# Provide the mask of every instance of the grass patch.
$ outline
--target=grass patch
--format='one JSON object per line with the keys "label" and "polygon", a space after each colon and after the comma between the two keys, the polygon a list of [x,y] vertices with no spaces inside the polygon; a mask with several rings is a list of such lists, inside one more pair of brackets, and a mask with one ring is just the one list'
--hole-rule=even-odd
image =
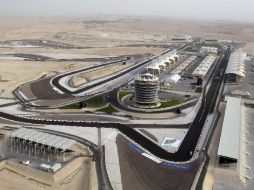
{"label": "grass patch", "polygon": [[245,103],[245,106],[250,108],[254,108],[254,104],[249,103]]}
{"label": "grass patch", "polygon": [[169,108],[177,105],[182,104],[191,100],[193,100],[197,98],[195,97],[192,97],[188,98],[184,99],[186,100],[177,99],[175,98],[167,101],[161,102],[160,101],[161,105],[160,106],[155,108],[154,107],[152,108],[147,108],[149,107],[145,108],[142,109],[156,109]]}
{"label": "grass patch", "polygon": [[202,87],[197,87],[195,91],[197,93],[201,93],[202,91]]}
{"label": "grass patch", "polygon": [[115,113],[119,111],[117,110],[112,106],[110,104],[106,107],[101,109],[96,110],[100,112],[111,113]]}
{"label": "grass patch", "polygon": [[133,95],[133,93],[131,92],[118,92],[118,97],[120,102],[121,101],[123,97],[124,97],[131,94]]}
{"label": "grass patch", "polygon": [[184,100],[174,99],[173,99],[169,101],[163,102],[162,101],[160,107],[157,108],[167,108],[175,106],[189,101],[194,99],[196,98],[191,97]]}
{"label": "grass patch", "polygon": [[193,47],[188,47],[184,49],[185,51],[190,52],[196,52],[194,51],[198,50]]}
{"label": "grass patch", "polygon": [[[102,96],[99,96],[92,98],[88,100],[84,101],[85,103],[91,106],[99,106],[104,104],[103,98]],[[61,107],[58,109],[81,109],[81,106],[80,108],[79,103],[74,103],[76,104],[73,104]]]}
{"label": "grass patch", "polygon": [[183,103],[184,101],[177,99],[172,99],[172,100],[164,102],[161,102],[161,104],[159,108],[165,108],[170,107]]}
{"label": "grass patch", "polygon": [[104,103],[103,98],[102,96],[97,96],[95,97],[85,101],[88,105],[96,106],[101,105],[105,104]]}
{"label": "grass patch", "polygon": [[208,44],[198,43],[194,46],[190,46],[184,49],[185,51],[190,52],[195,52],[201,48],[202,46],[209,47],[215,47],[219,49],[222,48],[220,44],[216,43],[212,44]]}
{"label": "grass patch", "polygon": [[65,106],[58,108],[61,109],[81,109],[79,106],[79,104],[72,104],[70,105]]}

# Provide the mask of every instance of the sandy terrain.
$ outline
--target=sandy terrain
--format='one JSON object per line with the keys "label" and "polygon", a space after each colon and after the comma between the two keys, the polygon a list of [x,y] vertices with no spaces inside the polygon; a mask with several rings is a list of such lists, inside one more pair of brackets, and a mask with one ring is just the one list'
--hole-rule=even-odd
{"label": "sandy terrain", "polygon": [[94,71],[84,74],[74,76],[70,81],[70,85],[76,87],[80,85],[85,84],[87,82],[98,79],[102,77],[107,76],[113,73],[117,72],[130,66],[134,64],[131,64],[130,62],[123,65],[115,65],[110,67],[99,69],[95,71]]}
{"label": "sandy terrain", "polygon": [[[35,47],[36,48],[15,46],[7,48],[0,48],[0,55],[13,54],[21,53],[22,54],[30,54],[47,55],[49,56],[55,54],[53,57],[71,57],[102,56],[113,56],[150,53],[155,53],[161,50],[161,48],[153,47],[117,47],[120,45],[128,44],[136,42],[142,34],[138,34],[130,32],[126,32],[125,34],[114,31],[106,30],[108,24],[105,25],[104,29],[100,28],[102,24],[95,24],[95,27],[91,27],[92,23],[85,23],[81,20],[69,19],[49,19],[51,20],[40,18],[41,19],[15,18],[1,18],[0,23],[2,27],[0,31],[1,41],[10,40],[36,39],[45,40],[49,40],[57,42],[85,47],[82,49],[74,49]],[[7,97],[12,97],[11,93],[18,85],[35,79],[44,74],[51,73],[55,71],[61,72],[66,70],[71,64],[75,64],[77,69],[78,68],[94,64],[96,62],[61,62],[47,61],[43,62],[37,61],[22,61],[17,58],[14,60],[0,60],[0,68],[6,72],[1,72],[1,79],[6,81],[0,81],[0,96]]]}
{"label": "sandy terrain", "polygon": [[[67,168],[62,169],[54,175],[50,174],[50,173],[32,169],[15,163],[9,162],[1,162],[0,169],[0,182],[1,180],[0,190],[12,189],[13,190],[67,190],[71,189],[80,190],[89,190],[92,186],[96,186],[96,178],[92,172],[94,172],[94,164],[91,164],[90,159],[82,158],[83,159],[78,159],[73,163]],[[95,179],[91,179],[90,175],[94,177]],[[90,180],[92,184],[90,184]]]}
{"label": "sandy terrain", "polygon": [[[233,22],[224,23],[222,22],[187,21],[159,18],[121,18],[111,17],[97,18],[98,20],[89,21],[89,19],[82,18],[77,18],[73,19],[69,18],[19,18],[1,17],[0,21],[1,29],[0,31],[1,41],[10,40],[35,39],[46,40],[78,46],[84,48],[78,49],[50,48],[40,47],[33,48],[25,47],[18,47],[0,48],[0,54],[26,53],[35,54],[50,54],[55,53],[59,55],[57,56],[66,54],[76,56],[90,56],[88,55],[111,56],[152,53],[162,50],[161,48],[152,46],[148,47],[146,45],[167,44],[172,43],[171,36],[176,35],[183,34],[208,38],[226,39],[246,42],[249,44],[243,49],[250,53],[254,53],[254,24],[248,24]],[[2,70],[1,74],[2,80],[7,80],[7,82],[0,82],[0,96],[7,97],[12,97],[11,92],[20,84],[35,79],[45,73],[49,73],[55,71],[63,71],[73,62],[54,62],[12,61],[0,60],[0,66]],[[80,62],[76,63],[77,68],[94,63]],[[133,46],[142,44],[144,46]]]}
{"label": "sandy terrain", "polygon": [[[32,81],[32,80],[36,79],[45,74],[49,74],[55,72],[61,72],[69,70],[69,65],[73,64],[70,62],[34,62],[26,61],[28,62],[8,61],[1,61],[0,64],[1,70],[5,72],[0,73],[2,80],[6,80],[6,82],[0,82],[0,92],[2,97],[12,97],[12,91],[18,86],[26,82]],[[90,65],[96,63],[79,63],[75,62],[73,63],[77,66],[74,68],[79,68]],[[1,91],[4,90],[3,94]]]}

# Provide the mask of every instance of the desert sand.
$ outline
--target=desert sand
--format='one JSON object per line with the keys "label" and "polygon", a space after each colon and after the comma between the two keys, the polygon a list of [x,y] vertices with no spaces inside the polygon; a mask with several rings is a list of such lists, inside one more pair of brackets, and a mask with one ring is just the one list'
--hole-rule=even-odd
{"label": "desert sand", "polygon": [[8,161],[2,161],[0,164],[0,182],[1,180],[0,190],[12,189],[13,190],[67,190],[71,189],[80,190],[87,190],[92,189],[97,186],[96,175],[93,174],[94,170],[94,165],[90,159],[84,158],[79,158],[74,161],[72,161],[71,165],[64,168],[60,170],[55,174],[50,174],[50,173],[37,170],[12,162]]}
{"label": "desert sand", "polygon": [[[0,31],[1,41],[12,40],[36,39],[53,41],[83,47],[80,49],[66,49],[38,47],[34,48],[22,47],[18,47],[0,48],[0,55],[20,53],[39,54],[72,54],[84,56],[86,55],[103,56],[113,56],[137,54],[156,53],[163,48],[153,46],[148,47],[147,45],[169,44],[174,42],[170,39],[174,35],[191,35],[197,37],[223,39],[240,41],[248,43],[244,50],[248,53],[254,53],[254,24],[231,22],[199,21],[183,20],[160,18],[129,18],[109,17],[92,19],[82,18],[27,18],[1,17],[0,21],[1,29]],[[74,63],[77,69],[88,65],[95,64],[95,62],[79,62],[29,61],[0,60],[1,73],[0,90],[0,96],[7,97],[12,97],[12,92],[18,85],[35,79],[44,74],[49,74],[55,72],[64,72],[69,65]],[[143,44],[143,46],[134,46],[137,45]]]}

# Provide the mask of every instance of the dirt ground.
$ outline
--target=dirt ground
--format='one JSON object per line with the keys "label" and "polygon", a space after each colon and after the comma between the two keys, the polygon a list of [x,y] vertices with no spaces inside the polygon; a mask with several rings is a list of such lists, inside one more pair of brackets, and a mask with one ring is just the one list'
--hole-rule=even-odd
{"label": "dirt ground", "polygon": [[95,71],[90,72],[85,74],[82,74],[74,76],[70,81],[71,86],[77,87],[78,86],[86,83],[90,81],[98,79],[102,77],[107,76],[113,73],[117,72],[126,68],[132,65],[134,65],[130,63],[128,63],[124,65],[117,64],[119,65],[114,65],[110,67],[99,69]]}
{"label": "dirt ground", "polygon": [[[65,62],[67,63],[59,62],[43,62],[13,61],[0,61],[0,63],[1,71],[5,71],[0,73],[2,79],[6,81],[4,82],[0,82],[0,96],[5,97],[11,98],[12,96],[12,91],[18,86],[26,82],[28,82],[36,79],[45,74],[52,74],[55,72],[61,72],[68,71],[69,65],[73,64],[71,63],[73,62]],[[74,63],[76,64],[76,68],[79,68],[87,66],[96,63]],[[3,91],[1,94],[1,90]]]}
{"label": "dirt ground", "polygon": [[[207,22],[189,21],[159,18],[120,18],[116,17],[104,18],[98,18],[98,21],[82,18],[19,18],[1,17],[0,21],[1,29],[0,31],[1,41],[10,40],[36,39],[45,40],[50,40],[56,42],[69,44],[84,47],[81,49],[41,48],[16,47],[4,48],[0,48],[0,54],[26,53],[35,54],[51,53],[83,55],[95,55],[112,56],[136,54],[153,53],[158,52],[162,48],[154,46],[158,44],[167,44],[172,43],[171,37],[174,35],[183,34],[208,38],[213,38],[235,40],[246,42],[249,44],[243,49],[250,53],[254,53],[254,25],[232,22],[225,23],[219,22]],[[55,71],[65,71],[72,62],[55,62],[49,61],[45,62],[35,61],[6,61],[0,60],[1,71],[5,71],[0,73],[1,77],[4,81],[0,82],[0,96],[7,97],[12,97],[11,92],[20,84],[33,80],[46,73],[51,73]],[[95,64],[90,62],[79,62],[75,63],[77,68],[93,64]]]}
{"label": "dirt ground", "polygon": [[[91,162],[86,159],[81,159],[83,160],[78,160],[76,164],[80,165],[80,167],[74,171],[63,180],[53,183],[48,175],[53,175],[46,172],[28,170],[24,172],[22,169],[22,171],[13,164],[2,164],[0,168],[0,182],[1,180],[0,190],[5,190],[9,189],[14,190],[67,190],[71,189],[80,190],[86,190],[95,189],[92,187],[97,185],[96,180],[96,176],[90,171],[96,171],[92,168],[95,166]],[[51,178],[57,180],[57,178],[62,177],[63,173],[58,174],[54,174],[57,176]],[[49,179],[47,182],[43,182],[42,178]],[[35,178],[36,174],[42,177],[40,178]],[[39,172],[39,174],[35,173]]]}
{"label": "dirt ground", "polygon": [[199,161],[196,161],[190,164],[190,170],[181,170],[176,168],[172,168],[166,167],[162,164],[159,164],[151,160],[147,159],[139,153],[130,148],[129,144],[130,142],[122,136],[118,134],[116,141],[118,152],[120,164],[120,168],[122,181],[123,190],[163,190],[170,189],[185,190],[190,189],[192,183],[198,168]]}

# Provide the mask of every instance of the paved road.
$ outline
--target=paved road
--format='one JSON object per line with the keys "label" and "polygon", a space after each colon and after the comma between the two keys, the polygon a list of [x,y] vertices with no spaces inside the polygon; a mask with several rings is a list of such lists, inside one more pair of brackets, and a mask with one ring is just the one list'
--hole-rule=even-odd
{"label": "paved road", "polygon": [[[99,81],[86,86],[86,87],[73,91],[71,91],[67,89],[60,84],[59,85],[59,80],[64,77],[82,72],[84,71],[82,69],[77,71],[70,72],[56,77],[52,80],[52,84],[56,87],[63,92],[67,94],[71,94],[73,95],[81,93],[90,89],[114,80],[120,78],[118,79],[122,78],[123,84],[126,83],[126,77],[128,77],[128,79],[132,79],[130,78],[137,75],[137,74],[142,72],[145,68],[145,66],[153,60],[159,57],[172,51],[171,49],[168,50],[163,52],[156,55],[151,58],[146,59],[148,60],[143,61],[138,64],[127,69],[120,73],[114,75],[110,77],[106,77],[105,80],[101,80]],[[190,44],[187,44],[183,46],[178,48],[177,50],[179,51],[183,49],[189,45]],[[113,84],[110,85],[113,86]]]}
{"label": "paved road", "polygon": [[227,51],[225,55],[218,64],[214,72],[211,84],[208,90],[204,91],[204,95],[202,101],[201,106],[185,137],[177,152],[175,153],[170,153],[160,147],[133,129],[125,125],[118,123],[100,123],[94,122],[62,121],[39,120],[36,120],[28,118],[23,118],[5,113],[0,112],[0,117],[12,120],[26,123],[37,124],[55,125],[74,126],[90,127],[105,128],[115,128],[130,138],[149,151],[153,154],[162,159],[173,161],[187,161],[191,159],[199,139],[200,135],[208,114],[212,105],[213,99],[220,84],[221,79],[219,75],[222,70],[225,70],[230,55],[230,51]]}
{"label": "paved road", "polygon": [[223,59],[220,62],[214,72],[214,79],[213,79],[209,89],[205,95],[202,101],[201,107],[190,127],[182,143],[179,148],[179,150],[175,153],[170,153],[160,147],[133,129],[125,125],[118,123],[101,123],[93,122],[61,121],[39,120],[35,120],[28,118],[23,118],[5,113],[0,112],[0,117],[8,119],[22,122],[26,123],[39,124],[53,125],[76,126],[88,127],[107,128],[115,128],[130,138],[149,151],[153,154],[162,159],[173,161],[186,161],[190,160],[198,142],[198,140],[210,109],[212,104],[213,98],[216,93],[216,89],[220,87],[219,86],[221,79],[218,78],[219,73],[226,67],[230,53],[231,52],[227,52]]}
{"label": "paved road", "polygon": [[135,148],[133,144],[121,135],[117,135],[116,142],[118,151],[119,159],[119,163],[121,171],[121,175],[122,183],[123,190],[190,190],[194,179],[198,169],[199,165],[203,158],[202,156],[198,159],[193,162],[186,164],[180,165],[182,164],[176,165],[166,164],[165,162],[157,163],[143,156],[142,153],[143,151]]}
{"label": "paved road", "polygon": [[[115,107],[121,110],[123,110],[135,113],[143,113],[145,112],[141,110],[137,110],[133,109],[123,106],[119,103],[117,94],[118,90],[119,89],[112,90],[114,91],[109,92],[107,97],[108,103],[109,103]],[[145,113],[159,113],[176,112],[178,108],[183,109],[189,108],[196,105],[196,101],[194,101],[178,107],[177,108],[173,108],[166,110],[157,110],[153,111],[151,110],[148,112]]]}
{"label": "paved road", "polygon": [[[71,104],[79,102],[93,97],[97,95],[106,93],[112,90],[118,86],[123,84],[132,77],[136,76],[135,73],[137,73],[143,69],[144,65],[150,62],[152,58],[149,59],[140,63],[139,64],[127,69],[123,72],[119,74],[119,73],[112,76],[106,77],[104,80],[103,78],[90,84],[83,88],[72,92],[59,84],[59,80],[63,77],[76,74],[94,69],[119,62],[124,61],[131,59],[131,56],[124,56],[123,59],[115,61],[101,65],[97,65],[77,70],[59,75],[55,77],[40,80],[24,84],[24,85],[28,85],[33,86],[32,93],[39,95],[38,98],[30,97],[24,99],[22,95],[19,92],[20,88],[17,88],[14,93],[19,100],[26,106],[33,107],[38,108],[36,107],[43,108],[53,108],[60,107]],[[91,89],[97,93],[90,93],[90,95],[82,96],[79,97],[71,96]],[[63,92],[63,94],[61,94],[52,89],[50,82],[51,80],[52,85]],[[179,52],[190,44],[187,44],[177,49]],[[108,81],[108,85],[107,89],[104,89],[105,85]],[[101,85],[101,87],[96,90],[95,88]],[[163,52],[166,53],[171,50]],[[160,57],[160,54],[156,55]],[[112,82],[113,79],[116,82]],[[40,93],[36,92],[40,91]]]}
{"label": "paved road", "polygon": [[[129,68],[122,72],[110,77],[105,77],[105,80],[101,80],[99,81],[86,86],[86,87],[73,91],[71,91],[62,86],[59,82],[61,78],[71,75],[77,74],[86,70],[84,69],[83,71],[83,69],[76,71],[70,72],[56,77],[52,80],[52,84],[64,93],[73,95],[81,93],[90,89],[106,83],[122,77],[125,75],[129,75],[130,72],[136,71],[136,75],[137,74],[140,72],[140,68],[153,60],[149,58],[148,60],[144,61],[141,62],[141,63]],[[171,50],[169,50],[162,54],[162,55],[170,51]],[[124,80],[124,84],[126,81],[127,80]],[[159,55],[161,55],[160,53]],[[96,67],[95,65],[94,67]]]}
{"label": "paved road", "polygon": [[[22,85],[14,91],[14,95],[24,104],[31,107],[49,108],[49,107],[54,105],[55,103],[59,107],[64,106],[60,104],[64,101],[64,104],[72,104],[72,103],[81,101],[82,100],[76,98],[76,97],[71,96],[71,94],[65,93],[61,94],[55,91],[52,87],[50,83],[51,80],[54,80],[54,77],[50,77],[46,78],[40,79],[39,80],[27,83]],[[93,69],[95,69],[102,68],[106,66],[113,65],[120,62],[129,60],[133,57],[127,56],[125,57],[121,57],[121,59],[120,60],[112,61],[108,63],[95,65],[78,70],[73,71],[67,74],[76,73],[87,71],[87,72]],[[21,88],[22,89],[26,89],[27,84],[29,90],[30,88],[33,95],[27,95],[27,96],[26,100],[21,94],[27,94],[25,90],[22,92]],[[45,103],[39,102],[41,103],[36,103],[39,105],[37,106],[32,104],[33,102],[41,100]],[[56,77],[64,77],[67,73],[66,73],[63,75],[59,75]],[[22,93],[19,92],[21,91]]]}

